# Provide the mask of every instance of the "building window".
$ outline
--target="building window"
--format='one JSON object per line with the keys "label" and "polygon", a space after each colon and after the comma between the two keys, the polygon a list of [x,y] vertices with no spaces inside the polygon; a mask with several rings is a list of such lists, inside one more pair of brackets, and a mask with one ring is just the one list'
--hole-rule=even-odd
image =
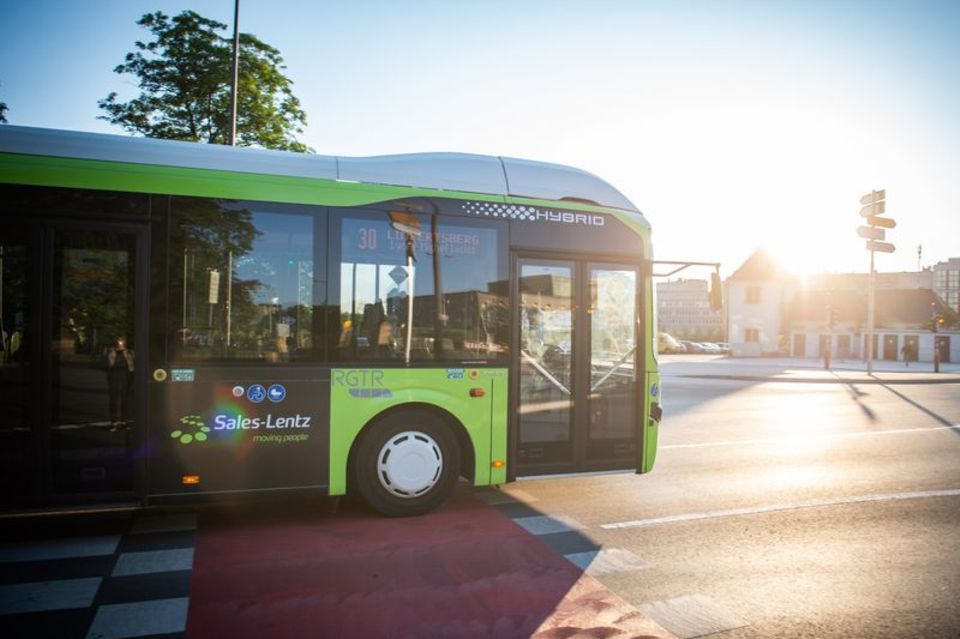
{"label": "building window", "polygon": [[745,342],[750,343],[758,343],[760,340],[760,333],[759,329],[751,328],[747,328],[745,331]]}
{"label": "building window", "polygon": [[761,302],[762,297],[761,293],[762,291],[761,287],[757,286],[748,286],[745,291],[746,295],[746,303],[751,304],[757,304]]}
{"label": "building window", "polygon": [[944,301],[956,312],[960,312],[960,293],[956,292],[947,292],[944,297]]}

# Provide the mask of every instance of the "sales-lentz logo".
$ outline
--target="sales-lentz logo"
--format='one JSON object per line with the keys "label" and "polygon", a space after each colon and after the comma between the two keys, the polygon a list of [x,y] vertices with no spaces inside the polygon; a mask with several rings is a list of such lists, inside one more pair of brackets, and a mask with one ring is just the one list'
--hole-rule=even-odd
{"label": "sales-lentz logo", "polygon": [[200,415],[188,415],[180,418],[181,427],[174,430],[170,433],[170,437],[177,440],[184,445],[190,444],[194,442],[205,442],[208,438],[211,429],[205,425]]}

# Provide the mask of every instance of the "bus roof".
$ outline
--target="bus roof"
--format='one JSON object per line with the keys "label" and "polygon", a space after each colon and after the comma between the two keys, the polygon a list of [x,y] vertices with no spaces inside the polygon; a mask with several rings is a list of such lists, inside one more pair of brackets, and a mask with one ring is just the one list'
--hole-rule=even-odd
{"label": "bus roof", "polygon": [[341,157],[272,150],[84,132],[4,125],[0,127],[0,152],[7,153],[228,171],[456,191],[557,201],[580,202],[635,212],[640,212],[626,197],[605,181],[586,171],[562,165],[504,157],[459,153],[421,153],[363,157]]}

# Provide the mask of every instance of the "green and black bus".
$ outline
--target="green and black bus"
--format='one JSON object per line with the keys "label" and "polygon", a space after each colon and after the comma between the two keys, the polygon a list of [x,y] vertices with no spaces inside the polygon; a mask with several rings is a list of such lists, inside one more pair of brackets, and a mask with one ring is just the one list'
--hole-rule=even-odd
{"label": "green and black bus", "polygon": [[660,416],[649,224],[629,200],[599,178],[576,168],[509,158],[447,153],[350,158],[10,126],[0,127],[0,459],[4,509],[84,504],[139,503],[275,491],[358,492],[375,510],[388,515],[422,514],[443,502],[461,477],[475,485],[499,485],[522,477],[617,470],[649,471],[654,464]]}

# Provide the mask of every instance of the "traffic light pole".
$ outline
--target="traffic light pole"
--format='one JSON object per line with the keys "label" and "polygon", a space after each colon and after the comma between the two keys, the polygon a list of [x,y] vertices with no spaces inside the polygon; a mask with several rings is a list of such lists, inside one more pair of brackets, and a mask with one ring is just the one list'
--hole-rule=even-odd
{"label": "traffic light pole", "polygon": [[870,260],[868,290],[868,306],[867,329],[867,374],[872,376],[873,372],[875,309],[875,279],[874,256],[874,250],[870,251]]}
{"label": "traffic light pole", "polygon": [[939,338],[938,334],[939,330],[939,322],[940,316],[935,313],[936,303],[931,303],[932,315],[931,325],[933,337],[933,357],[934,373],[939,373],[940,365],[940,359]]}

